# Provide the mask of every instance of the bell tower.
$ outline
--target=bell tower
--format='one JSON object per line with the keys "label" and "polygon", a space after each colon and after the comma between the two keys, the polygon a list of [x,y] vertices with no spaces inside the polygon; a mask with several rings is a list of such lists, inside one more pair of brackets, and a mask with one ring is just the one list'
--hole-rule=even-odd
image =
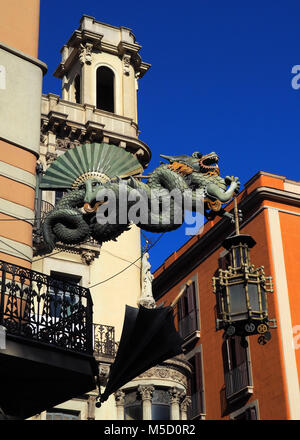
{"label": "bell tower", "polygon": [[[60,156],[80,145],[98,143],[113,145],[115,157],[123,157],[124,150],[134,156],[141,166],[136,168],[143,170],[149,163],[151,156],[150,148],[139,138],[139,130],[137,120],[137,98],[138,82],[150,68],[150,64],[143,62],[139,53],[141,48],[131,30],[126,27],[118,27],[100,22],[92,17],[85,15],[81,18],[79,27],[73,33],[61,50],[61,61],[53,75],[62,80],[62,96],[51,93],[42,96],[40,160],[43,166],[43,172]],[[50,275],[53,271],[66,274],[80,276],[82,285],[91,289],[94,306],[94,322],[115,327],[116,340],[121,334],[125,304],[137,307],[137,301],[140,296],[140,257],[141,253],[140,230],[134,225],[115,241],[105,242],[101,245],[90,240],[78,245],[63,245],[58,243],[54,253],[40,260],[34,268]],[[50,211],[63,195],[63,191],[43,189],[41,197],[41,220]],[[43,239],[37,235],[37,255]]]}
{"label": "bell tower", "polygon": [[62,60],[55,72],[55,76],[62,79],[63,83],[62,99],[80,104],[85,104],[94,106],[96,110],[100,110],[129,118],[136,124],[137,120],[137,98],[138,80],[146,73],[150,66],[148,63],[143,62],[138,52],[141,48],[131,30],[123,26],[117,27],[99,22],[92,17],[84,15],[81,19],[79,29],[75,30],[67,43],[61,50]]}

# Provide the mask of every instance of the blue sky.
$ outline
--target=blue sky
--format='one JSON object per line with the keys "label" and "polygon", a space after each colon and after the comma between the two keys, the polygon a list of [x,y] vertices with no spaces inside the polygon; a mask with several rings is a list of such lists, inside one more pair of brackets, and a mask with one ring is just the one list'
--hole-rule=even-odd
{"label": "blue sky", "polygon": [[[208,152],[215,151],[219,154],[221,175],[238,175],[243,186],[257,171],[262,170],[286,176],[290,179],[300,180],[300,89],[294,90],[291,85],[293,65],[300,65],[300,3],[293,0],[260,0],[244,1],[204,0],[179,2],[163,1],[142,2],[133,0],[129,2],[116,0],[108,2],[73,0],[41,0],[39,58],[48,65],[48,72],[44,79],[43,93],[53,92],[61,95],[61,81],[53,77],[53,73],[60,61],[60,49],[77,27],[83,14],[90,15],[103,22],[118,26],[122,25],[131,28],[142,48],[140,53],[144,61],[151,63],[152,67],[140,81],[138,94],[140,139],[147,143],[152,151],[152,159],[147,171],[153,170],[160,162],[159,154],[190,154],[194,151]],[[150,252],[152,268],[156,268],[188,239],[183,228],[165,235]],[[154,234],[147,234],[153,241],[158,237]]]}

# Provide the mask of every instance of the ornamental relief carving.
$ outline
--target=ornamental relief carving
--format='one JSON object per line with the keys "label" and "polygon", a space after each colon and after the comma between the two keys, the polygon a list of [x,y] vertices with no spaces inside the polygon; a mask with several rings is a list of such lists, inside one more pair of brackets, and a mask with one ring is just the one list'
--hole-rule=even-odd
{"label": "ornamental relief carving", "polygon": [[88,65],[92,63],[92,53],[93,45],[89,43],[86,43],[84,46],[81,42],[80,46],[79,59],[81,64],[88,64]]}
{"label": "ornamental relief carving", "polygon": [[152,395],[155,388],[151,385],[146,385],[144,386],[142,385],[138,387],[138,392],[141,394],[142,400],[150,400],[152,399]]}
{"label": "ornamental relief carving", "polygon": [[123,60],[123,71],[126,76],[129,76],[130,74],[130,66],[131,56],[129,55],[124,55]]}
{"label": "ornamental relief carving", "polygon": [[124,405],[124,403],[125,393],[123,391],[119,390],[114,393],[116,404],[118,406]]}
{"label": "ornamental relief carving", "polygon": [[78,145],[80,145],[80,142],[76,140],[72,141],[68,138],[64,138],[64,139],[57,138],[56,143],[58,149],[66,151],[65,150],[71,149]]}
{"label": "ornamental relief carving", "polygon": [[147,378],[156,379],[165,379],[172,380],[178,383],[179,383],[185,387],[187,386],[187,378],[181,373],[175,370],[169,368],[165,368],[155,367],[138,376],[138,379],[143,379]]}

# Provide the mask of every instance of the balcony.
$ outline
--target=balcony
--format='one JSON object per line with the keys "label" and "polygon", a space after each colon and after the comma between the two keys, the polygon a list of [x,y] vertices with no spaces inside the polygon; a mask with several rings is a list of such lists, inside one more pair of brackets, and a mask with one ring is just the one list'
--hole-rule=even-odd
{"label": "balcony", "polygon": [[115,327],[101,324],[94,324],[94,354],[97,358],[100,357],[110,357],[114,358],[116,354],[115,331]]}
{"label": "balcony", "polygon": [[250,395],[253,393],[253,389],[250,372],[250,361],[247,361],[233,369],[225,373],[226,399],[231,403],[235,401]]}
{"label": "balcony", "polygon": [[1,292],[0,301],[0,323],[6,330],[5,346],[0,349],[0,406],[7,416],[26,418],[58,404],[96,388],[95,377],[98,373],[97,364],[93,354],[92,301],[89,290],[78,285],[64,282],[38,272],[19,266],[0,261]]}
{"label": "balcony", "polygon": [[[151,160],[151,152],[148,146],[142,141],[138,139],[139,131],[137,124],[130,118],[95,108],[95,106],[87,104],[79,104],[64,100],[57,95],[50,93],[47,95],[42,95],[42,106],[41,110],[42,128],[42,133],[46,140],[50,131],[52,138],[52,143],[54,137],[58,149],[72,148],[76,145],[92,141],[106,142],[122,146],[137,156],[137,157],[144,166]],[[47,145],[47,139],[44,144]]]}
{"label": "balcony", "polygon": [[183,347],[186,347],[192,343],[195,343],[200,337],[200,328],[197,316],[197,312],[193,310],[193,311],[188,314],[178,321],[179,331],[180,334],[185,340]]}

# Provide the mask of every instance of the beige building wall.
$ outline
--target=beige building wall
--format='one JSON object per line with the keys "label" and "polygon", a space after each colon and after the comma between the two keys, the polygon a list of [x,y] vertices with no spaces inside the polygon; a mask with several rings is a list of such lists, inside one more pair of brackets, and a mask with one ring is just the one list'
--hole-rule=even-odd
{"label": "beige building wall", "polygon": [[[63,70],[60,65],[55,74],[62,79],[63,89],[61,97],[51,94],[42,97],[42,126],[40,152],[40,161],[46,169],[60,154],[64,154],[67,148],[74,148],[78,145],[89,142],[110,142],[131,152],[135,150],[140,153],[145,165],[150,157],[150,150],[138,137],[136,97],[137,89],[136,64],[132,63],[125,66],[123,56],[120,57],[120,44],[129,45],[129,50],[138,51],[141,46],[135,45],[135,38],[127,28],[118,28],[101,23],[84,16],[81,21],[81,25],[62,49],[62,62],[65,66]],[[141,261],[141,250],[140,229],[133,225],[130,230],[124,233],[115,241],[106,242],[101,245],[91,242],[76,246],[57,247],[52,254],[43,258],[37,255],[33,260],[32,269],[50,275],[51,271],[80,276],[80,284],[90,289],[93,302],[93,323],[115,327],[115,341],[120,341],[126,304],[136,307],[141,291],[140,273]],[[65,410],[77,413],[84,419],[93,418],[107,420],[113,420],[118,418],[115,397],[111,396],[99,409],[95,407],[96,390],[88,396],[84,396],[58,405],[55,410]],[[115,113],[110,113],[96,108],[96,71],[99,66],[106,66],[113,70],[115,77]],[[81,103],[75,103],[74,80],[77,74],[81,76]],[[82,48],[90,44],[84,40],[87,32],[95,44],[88,58]],[[54,205],[55,199],[55,191],[44,191],[42,196],[43,200]],[[46,419],[46,411],[35,417],[37,419]],[[97,39],[101,40],[102,47],[101,51],[97,49]],[[62,131],[67,127],[67,132]]]}

